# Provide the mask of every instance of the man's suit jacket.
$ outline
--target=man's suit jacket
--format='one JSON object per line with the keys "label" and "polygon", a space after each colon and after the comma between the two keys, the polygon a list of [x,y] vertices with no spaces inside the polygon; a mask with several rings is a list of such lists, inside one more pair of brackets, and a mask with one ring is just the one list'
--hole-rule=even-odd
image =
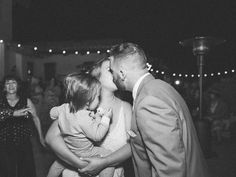
{"label": "man's suit jacket", "polygon": [[188,107],[183,99],[173,87],[165,82],[154,78],[152,75],[147,75],[141,83],[138,89],[136,99],[134,100],[133,115],[131,129],[134,133],[130,140],[133,156],[134,169],[136,177],[207,177],[208,175],[206,163],[202,154],[197,136]]}

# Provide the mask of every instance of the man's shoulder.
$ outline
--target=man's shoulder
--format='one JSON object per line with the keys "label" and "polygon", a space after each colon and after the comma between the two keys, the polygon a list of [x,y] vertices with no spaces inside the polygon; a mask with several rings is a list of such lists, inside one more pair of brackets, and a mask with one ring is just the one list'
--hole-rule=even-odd
{"label": "man's shoulder", "polygon": [[151,80],[145,83],[144,88],[147,89],[151,90],[153,89],[157,91],[159,89],[165,89],[172,88],[172,86],[168,83],[160,79],[155,79]]}

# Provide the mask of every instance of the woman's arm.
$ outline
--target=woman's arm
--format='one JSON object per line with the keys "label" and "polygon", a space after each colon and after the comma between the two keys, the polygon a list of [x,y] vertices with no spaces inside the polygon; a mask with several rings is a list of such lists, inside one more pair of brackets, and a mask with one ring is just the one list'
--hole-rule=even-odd
{"label": "woman's arm", "polygon": [[33,121],[37,130],[39,137],[40,142],[44,147],[46,146],[45,141],[43,136],[42,131],[40,120],[36,112],[35,106],[34,105],[30,99],[27,99],[27,106],[31,109],[29,110],[32,115]]}
{"label": "woman's arm", "polygon": [[0,122],[3,121],[4,121],[10,118],[14,117],[25,116],[28,112],[30,110],[29,108],[25,108],[17,110],[12,111],[14,110],[8,108],[4,108],[2,99],[0,99]]}
{"label": "woman's arm", "polygon": [[87,162],[85,162],[80,159],[74,154],[69,150],[64,141],[61,135],[58,125],[58,120],[55,120],[50,127],[46,135],[46,142],[56,155],[61,159],[74,167],[78,168],[82,168],[86,166],[87,164]]}
{"label": "woman's arm", "polygon": [[101,158],[96,157],[90,158],[82,158],[82,160],[84,160],[88,162],[88,165],[84,168],[82,168],[79,172],[93,175],[97,174],[102,170],[107,167],[113,167],[118,165],[126,160],[130,157],[131,157],[131,148],[129,143],[128,143],[116,151],[109,155],[105,157]]}

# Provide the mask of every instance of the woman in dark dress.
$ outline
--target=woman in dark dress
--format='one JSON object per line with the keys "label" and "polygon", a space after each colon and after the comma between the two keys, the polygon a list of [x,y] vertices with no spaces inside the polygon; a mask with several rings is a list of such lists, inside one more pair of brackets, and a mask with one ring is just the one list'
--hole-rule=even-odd
{"label": "woman in dark dress", "polygon": [[3,80],[3,92],[0,97],[0,176],[5,177],[35,177],[35,170],[34,161],[31,142],[30,139],[32,135],[32,122],[34,123],[38,132],[40,141],[43,146],[45,146],[44,139],[42,134],[40,122],[35,110],[34,106],[30,99],[20,93],[20,81],[14,76],[6,76]]}

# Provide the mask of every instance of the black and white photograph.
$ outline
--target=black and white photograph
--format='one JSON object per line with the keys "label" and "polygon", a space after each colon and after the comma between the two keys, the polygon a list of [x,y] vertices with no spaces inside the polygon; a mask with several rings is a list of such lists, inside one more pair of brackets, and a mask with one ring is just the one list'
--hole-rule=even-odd
{"label": "black and white photograph", "polygon": [[236,177],[236,26],[236,1],[232,0],[167,1],[161,0],[109,0],[92,1],[72,0],[0,0],[0,177]]}

